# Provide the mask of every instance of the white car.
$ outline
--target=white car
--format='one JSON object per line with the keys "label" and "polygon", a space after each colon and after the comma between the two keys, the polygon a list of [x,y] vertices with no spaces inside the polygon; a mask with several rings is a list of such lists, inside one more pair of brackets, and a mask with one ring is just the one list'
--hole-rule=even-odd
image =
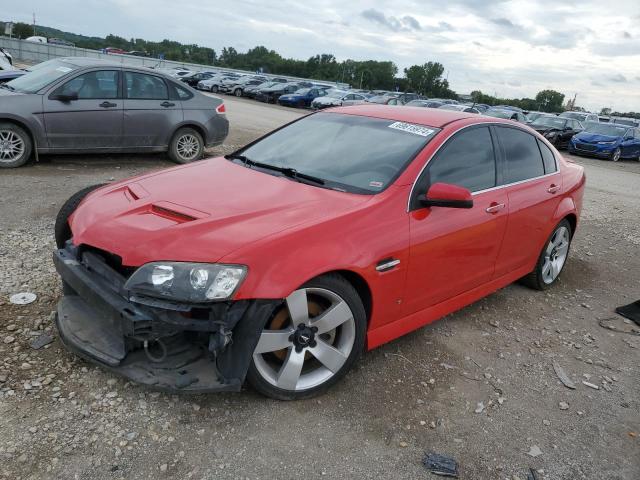
{"label": "white car", "polygon": [[319,97],[313,100],[311,104],[312,108],[321,109],[336,106],[346,106],[366,103],[365,102],[366,98],[364,95],[338,90],[328,91],[326,96]]}
{"label": "white car", "polygon": [[13,57],[9,52],[2,48],[0,48],[0,70],[6,71],[15,70],[17,69],[13,65]]}

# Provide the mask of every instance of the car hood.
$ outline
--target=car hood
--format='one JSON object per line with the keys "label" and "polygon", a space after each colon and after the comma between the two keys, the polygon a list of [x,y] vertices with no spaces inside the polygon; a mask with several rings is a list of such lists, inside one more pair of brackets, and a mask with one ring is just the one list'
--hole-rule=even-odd
{"label": "car hood", "polygon": [[157,260],[204,262],[215,262],[237,249],[284,230],[292,230],[346,213],[372,198],[366,195],[357,195],[315,187],[247,168],[222,158],[217,158],[158,172],[107,186],[88,196],[70,218],[74,245],[86,244],[120,256],[124,265],[137,266]]}
{"label": "car hood", "polygon": [[342,103],[341,99],[335,98],[323,97],[319,97],[314,100],[315,103],[333,105],[339,105]]}
{"label": "car hood", "polygon": [[607,142],[611,142],[620,141],[623,137],[605,135],[587,132],[582,132],[574,136],[574,138],[583,142],[588,143]]}

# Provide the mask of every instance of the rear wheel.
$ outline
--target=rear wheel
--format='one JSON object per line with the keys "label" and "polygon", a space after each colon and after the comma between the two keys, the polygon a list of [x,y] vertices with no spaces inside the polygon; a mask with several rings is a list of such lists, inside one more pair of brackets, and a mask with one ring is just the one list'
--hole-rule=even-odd
{"label": "rear wheel", "polygon": [[324,275],[309,282],[288,296],[263,331],[256,347],[247,376],[249,383],[259,392],[275,399],[290,400],[313,397],[324,392],[343,377],[363,352],[366,328],[366,316],[362,302],[353,286],[339,275]]}
{"label": "rear wheel", "polygon": [[217,93],[219,89],[220,88],[216,85],[214,85],[212,86],[210,91],[214,93]]}
{"label": "rear wheel", "polygon": [[243,92],[242,89],[239,88],[235,90],[234,93],[236,97],[242,97]]}
{"label": "rear wheel", "polygon": [[565,219],[558,224],[549,238],[539,257],[538,261],[534,270],[521,280],[525,285],[538,290],[544,290],[548,288],[556,282],[567,260],[572,236],[572,231],[570,223]]}
{"label": "rear wheel", "polygon": [[181,128],[174,134],[169,147],[169,155],[172,161],[181,164],[189,163],[200,159],[204,152],[204,142],[201,135],[195,130],[191,128]]}
{"label": "rear wheel", "polygon": [[24,165],[30,158],[32,150],[32,144],[31,139],[26,131],[13,123],[3,123],[0,123],[0,168],[15,168]]}

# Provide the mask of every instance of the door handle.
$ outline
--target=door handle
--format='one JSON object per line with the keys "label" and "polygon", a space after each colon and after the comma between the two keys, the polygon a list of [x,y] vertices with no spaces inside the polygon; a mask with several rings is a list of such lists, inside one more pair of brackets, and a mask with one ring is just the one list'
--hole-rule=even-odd
{"label": "door handle", "polygon": [[167,101],[165,101],[159,105],[166,108],[175,106],[175,104]]}
{"label": "door handle", "polygon": [[99,106],[103,108],[110,108],[117,107],[117,105],[116,103],[112,103],[107,101],[103,101]]}
{"label": "door handle", "polygon": [[389,257],[379,261],[376,266],[376,271],[381,272],[385,272],[390,270],[394,268],[401,263],[399,259],[397,259]]}
{"label": "door handle", "polygon": [[552,184],[547,190],[548,193],[553,194],[557,193],[560,189],[560,187],[554,184]]}
{"label": "door handle", "polygon": [[489,207],[488,207],[484,210],[488,213],[493,214],[499,213],[498,212],[505,208],[505,204],[500,203],[492,202]]}

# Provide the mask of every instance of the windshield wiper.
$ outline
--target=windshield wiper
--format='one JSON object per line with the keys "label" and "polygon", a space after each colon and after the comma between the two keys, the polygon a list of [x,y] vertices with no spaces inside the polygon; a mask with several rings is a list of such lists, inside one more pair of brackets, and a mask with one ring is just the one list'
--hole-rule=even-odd
{"label": "windshield wiper", "polygon": [[270,170],[279,172],[288,177],[293,179],[302,180],[325,186],[325,180],[321,178],[299,172],[295,169],[290,167],[281,167],[256,161],[252,160],[241,154],[230,154],[225,156],[226,159],[237,159],[241,161],[246,165]]}

